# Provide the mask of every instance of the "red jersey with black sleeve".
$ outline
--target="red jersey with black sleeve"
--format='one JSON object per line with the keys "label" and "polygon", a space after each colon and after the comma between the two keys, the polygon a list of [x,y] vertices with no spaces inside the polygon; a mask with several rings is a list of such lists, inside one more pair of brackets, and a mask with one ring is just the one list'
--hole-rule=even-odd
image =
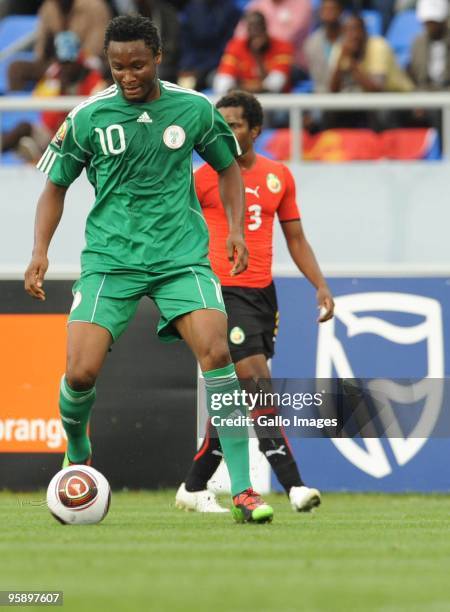
{"label": "red jersey with black sleeve", "polygon": [[294,180],[290,171],[284,164],[269,159],[263,156],[257,155],[255,164],[249,169],[240,168],[245,188],[246,205],[245,220],[245,238],[249,252],[249,265],[245,272],[236,276],[229,276],[233,264],[227,259],[226,242],[229,231],[228,222],[219,192],[218,175],[207,163],[195,172],[195,187],[209,230],[210,237],[209,248],[209,257],[213,269],[219,278],[223,286],[233,286],[259,288],[264,288],[272,282],[273,228],[275,213],[281,221],[299,220],[300,215],[296,200],[296,193]]}

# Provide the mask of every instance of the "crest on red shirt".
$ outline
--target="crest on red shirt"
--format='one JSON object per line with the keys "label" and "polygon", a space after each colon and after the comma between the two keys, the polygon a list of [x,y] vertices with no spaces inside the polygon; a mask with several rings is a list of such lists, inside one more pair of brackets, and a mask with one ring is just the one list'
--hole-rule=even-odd
{"label": "crest on red shirt", "polygon": [[281,181],[280,180],[278,176],[272,173],[267,174],[266,182],[267,186],[270,191],[275,194],[280,192],[282,187]]}

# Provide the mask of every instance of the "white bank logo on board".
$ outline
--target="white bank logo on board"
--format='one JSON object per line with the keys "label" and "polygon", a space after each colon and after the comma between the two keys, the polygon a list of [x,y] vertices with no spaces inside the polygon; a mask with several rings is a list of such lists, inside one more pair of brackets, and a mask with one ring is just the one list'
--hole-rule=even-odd
{"label": "white bank logo on board", "polygon": [[[424,358],[425,370],[423,378],[408,385],[401,384],[391,379],[375,379],[367,385],[371,392],[382,391],[389,401],[387,422],[390,428],[386,442],[390,445],[393,458],[389,458],[379,438],[364,438],[357,442],[350,438],[336,438],[331,440],[343,456],[355,466],[372,477],[380,479],[390,475],[396,467],[406,465],[423,448],[435,426],[440,414],[444,390],[444,346],[441,304],[435,299],[418,295],[393,292],[366,292],[335,297],[335,319],[319,326],[316,374],[317,379],[333,378],[336,374],[340,378],[355,378],[359,376],[357,363],[351,363],[345,344],[360,334],[375,334],[385,341],[398,345],[411,346],[422,343],[426,351]],[[393,402],[405,406],[422,399],[423,407],[417,421],[411,431],[404,435],[392,409]],[[401,313],[420,316],[420,323],[412,326],[397,325],[385,319],[391,313]],[[345,326],[346,334],[336,337],[337,324]]]}

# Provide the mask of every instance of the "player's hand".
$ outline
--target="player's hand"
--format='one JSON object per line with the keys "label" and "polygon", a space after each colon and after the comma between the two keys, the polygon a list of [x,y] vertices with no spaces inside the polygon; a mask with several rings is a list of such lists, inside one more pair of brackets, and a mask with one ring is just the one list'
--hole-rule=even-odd
{"label": "player's hand", "polygon": [[29,295],[30,295],[34,298],[44,301],[46,297],[43,285],[45,274],[48,268],[48,258],[43,255],[33,255],[30,263],[25,273],[25,289]]}
{"label": "player's hand", "polygon": [[334,301],[331,293],[327,286],[323,286],[325,287],[320,287],[317,291],[317,301],[320,314],[317,320],[318,323],[322,323],[329,320],[333,317],[334,313]]}
{"label": "player's hand", "polygon": [[248,251],[242,234],[230,233],[227,240],[227,248],[228,258],[230,262],[234,262],[234,265],[230,273],[231,277],[237,275],[245,271],[248,266]]}

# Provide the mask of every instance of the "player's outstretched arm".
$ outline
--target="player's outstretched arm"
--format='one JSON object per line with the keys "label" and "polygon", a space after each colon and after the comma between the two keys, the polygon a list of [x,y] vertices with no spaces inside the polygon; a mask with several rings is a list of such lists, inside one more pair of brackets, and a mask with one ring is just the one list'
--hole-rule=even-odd
{"label": "player's outstretched arm", "polygon": [[34,243],[31,260],[25,273],[25,290],[33,297],[41,300],[45,300],[45,292],[43,288],[44,277],[48,267],[48,260],[47,253],[52,238],[61,218],[64,207],[64,201],[67,188],[55,184],[48,180],[42,193],[38,201],[36,212],[35,220]]}
{"label": "player's outstretched arm", "polygon": [[248,251],[245,243],[244,236],[245,200],[245,193],[240,170],[236,160],[231,165],[218,173],[219,177],[219,189],[221,198],[227,215],[229,226],[229,235],[227,241],[227,245],[228,259],[234,263],[230,273],[233,276],[241,273],[245,271],[248,265]]}
{"label": "player's outstretched arm", "polygon": [[334,302],[331,293],[310,245],[305,236],[300,219],[290,221],[286,221],[281,223],[282,228],[290,254],[298,268],[317,290],[317,300],[320,311],[318,322],[323,322],[332,318],[334,313]]}

